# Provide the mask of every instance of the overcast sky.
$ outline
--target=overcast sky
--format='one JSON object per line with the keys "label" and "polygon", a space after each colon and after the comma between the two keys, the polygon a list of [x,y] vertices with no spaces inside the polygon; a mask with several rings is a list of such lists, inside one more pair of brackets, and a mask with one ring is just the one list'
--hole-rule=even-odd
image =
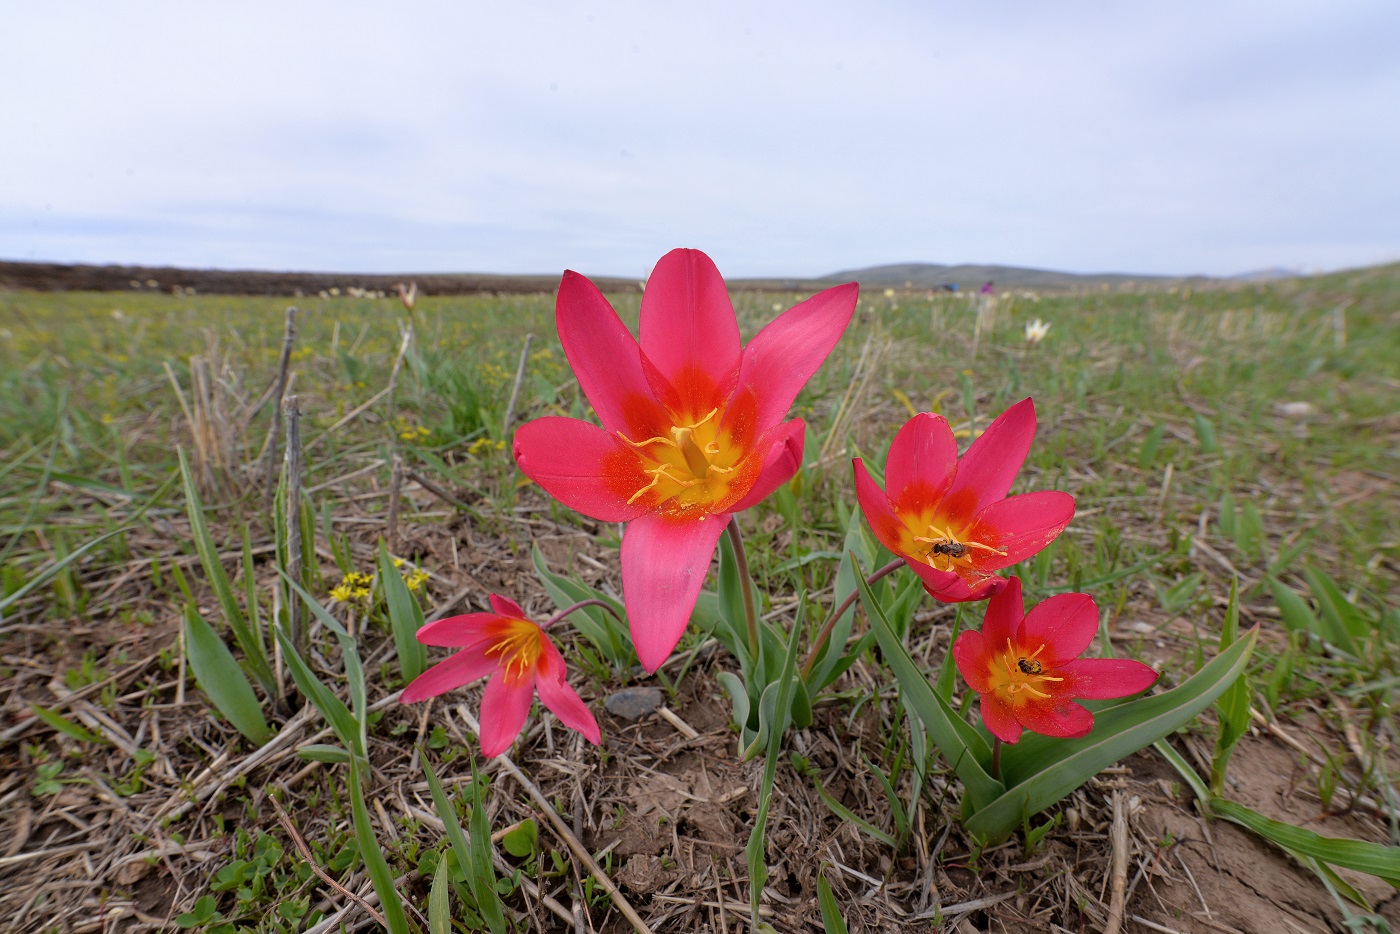
{"label": "overcast sky", "polygon": [[890,262],[989,262],[1077,271],[1233,274],[1272,266],[1312,271],[1400,259],[1400,2],[1184,0],[1161,3],[542,2],[102,4],[47,2],[0,6],[0,259],[365,272],[456,271],[642,275],[672,246],[705,248],[727,275],[812,275]]}

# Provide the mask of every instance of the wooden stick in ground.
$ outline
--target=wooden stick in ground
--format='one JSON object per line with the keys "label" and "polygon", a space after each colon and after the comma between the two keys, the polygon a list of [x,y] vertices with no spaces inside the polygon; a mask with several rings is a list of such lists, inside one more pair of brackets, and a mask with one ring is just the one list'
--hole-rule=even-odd
{"label": "wooden stick in ground", "polygon": [[392,552],[398,551],[398,525],[401,495],[404,476],[403,460],[400,454],[394,453],[392,463],[391,476],[386,524],[386,539],[388,549]]}
{"label": "wooden stick in ground", "polygon": [[[284,406],[286,433],[285,463],[287,471],[286,503],[287,573],[292,580],[300,582],[302,578],[301,505],[302,452],[300,434],[298,396],[292,395],[286,399]],[[300,656],[306,658],[309,636],[302,624],[301,601],[289,592],[287,611],[288,627],[293,645]]]}
{"label": "wooden stick in ground", "polygon": [[[549,821],[557,834],[608,895],[620,912],[639,934],[652,934],[651,929],[612,882],[556,811],[553,806],[528,777],[524,775],[507,755],[495,757],[501,768],[513,777],[532,798],[541,812]],[[473,732],[480,733],[480,725],[465,705],[458,705],[457,712]]]}
{"label": "wooden stick in ground", "polygon": [[503,420],[503,438],[508,438],[524,374],[533,337],[533,333],[527,333],[522,350],[508,403]]}
{"label": "wooden stick in ground", "polygon": [[1120,788],[1113,792],[1113,818],[1111,832],[1112,856],[1112,870],[1109,912],[1103,934],[1119,934],[1124,916],[1127,869],[1129,858],[1128,821],[1126,795]]}
{"label": "wooden stick in ground", "polygon": [[270,433],[270,443],[267,448],[263,474],[265,507],[270,508],[274,494],[275,486],[277,439],[282,427],[282,404],[287,385],[289,365],[296,332],[295,317],[298,311],[295,305],[287,309],[275,391],[272,398],[274,415]]}

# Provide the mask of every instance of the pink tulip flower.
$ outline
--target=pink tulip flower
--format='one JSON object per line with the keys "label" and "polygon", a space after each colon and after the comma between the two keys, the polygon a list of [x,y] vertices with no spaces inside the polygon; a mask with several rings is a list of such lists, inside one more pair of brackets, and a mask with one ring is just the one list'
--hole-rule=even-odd
{"label": "pink tulip flower", "polygon": [[566,681],[567,670],[562,657],[541,626],[525,617],[523,610],[514,601],[494,593],[488,597],[494,613],[472,613],[430,622],[421,628],[415,637],[425,645],[461,647],[460,651],[422,673],[402,692],[400,703],[412,703],[434,697],[487,675],[491,676],[483,695],[479,714],[481,751],[487,758],[506,752],[523,728],[535,695],[568,727],[575,730],[597,746],[602,738],[596,719],[574,689]]}
{"label": "pink tulip flower", "polygon": [[1107,699],[1127,696],[1148,689],[1159,677],[1151,667],[1139,661],[1124,659],[1082,659],[1077,657],[1088,648],[1098,632],[1098,608],[1087,594],[1074,593],[1051,596],[1025,614],[1020,579],[1012,576],[1004,590],[990,599],[981,631],[962,632],[953,645],[954,659],[963,678],[980,696],[981,715],[989,732],[1006,743],[1017,743],[1024,728],[1052,737],[1078,738],[1087,735],[1093,728],[1093,714],[1073,699]]}
{"label": "pink tulip flower", "polygon": [[1028,453],[1037,422],[1031,398],[1011,406],[978,437],[960,460],[951,428],[944,417],[921,412],[903,426],[892,443],[886,463],[886,488],[882,491],[859,458],[853,459],[857,498],[875,536],[885,547],[908,563],[933,597],[946,603],[982,600],[1006,586],[1004,580],[993,573],[1039,552],[1058,536],[1074,516],[1075,502],[1067,493],[1053,491],[1006,496]]}
{"label": "pink tulip flower", "polygon": [[565,417],[546,417],[524,424],[514,436],[514,454],[522,471],[563,504],[600,521],[627,523],[621,550],[623,592],[633,641],[642,667],[654,672],[669,656],[687,625],[720,536],[733,513],[756,504],[793,476],[801,464],[805,426],[801,419],[783,420],[797,393],[821,365],[848,325],[859,293],[855,282],[828,289],[789,309],[743,346],[727,288],[712,260],[699,250],[677,249],[662,258],[647,281],[640,308],[639,340],[634,338],[598,289],[586,278],[572,271],[564,273],[557,300],[557,324],[562,346],[603,427]]}

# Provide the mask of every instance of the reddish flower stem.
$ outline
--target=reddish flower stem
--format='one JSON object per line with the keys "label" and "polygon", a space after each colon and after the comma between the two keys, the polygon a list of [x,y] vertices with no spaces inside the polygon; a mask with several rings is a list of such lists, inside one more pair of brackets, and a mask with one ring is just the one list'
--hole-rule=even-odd
{"label": "reddish flower stem", "polygon": [[729,537],[735,553],[737,569],[739,574],[748,633],[751,658],[757,660],[759,652],[759,639],[756,610],[753,600],[753,587],[743,543],[736,515],[731,515],[726,531]]}
{"label": "reddish flower stem", "polygon": [[[855,601],[859,595],[859,588],[847,596],[845,600],[834,609],[818,634],[801,670],[801,676],[805,682],[815,664],[821,649],[827,642],[837,621]],[[906,562],[902,559],[897,559],[871,573],[866,579],[867,586],[871,586],[882,578],[904,566]]]}
{"label": "reddish flower stem", "polygon": [[991,778],[1001,781],[1001,754],[1003,742],[1000,738],[994,735],[993,738],[991,770]]}
{"label": "reddish flower stem", "polygon": [[598,606],[608,611],[619,623],[623,622],[611,605],[604,601],[596,599],[588,599],[576,603],[561,611],[541,625],[541,629],[546,629],[555,623],[565,618],[577,610],[591,606]]}

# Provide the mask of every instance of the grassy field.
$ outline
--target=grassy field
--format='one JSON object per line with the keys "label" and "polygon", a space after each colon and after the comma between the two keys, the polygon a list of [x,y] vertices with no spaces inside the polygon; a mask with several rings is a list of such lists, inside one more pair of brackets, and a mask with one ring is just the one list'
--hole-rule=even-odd
{"label": "grassy field", "polygon": [[[1019,570],[1032,602],[1069,589],[1093,593],[1115,650],[1159,666],[1170,686],[1213,653],[1234,581],[1244,624],[1263,629],[1249,674],[1255,726],[1231,759],[1229,794],[1265,814],[1329,835],[1400,845],[1395,701],[1400,682],[1400,265],[1276,283],[1213,289],[998,296],[866,293],[846,337],[794,406],[808,422],[805,469],[792,488],[740,517],[768,615],[815,630],[828,606],[852,494],[850,456],[879,464],[896,429],[915,411],[942,412],[967,439],[1015,400],[1034,396],[1040,430],[1016,489],[1065,489],[1079,502],[1070,530]],[[0,662],[6,686],[0,776],[6,885],[0,904],[14,931],[355,930],[378,922],[342,765],[296,755],[298,746],[326,742],[319,713],[263,703],[278,740],[262,751],[215,713],[193,681],[180,633],[186,604],[227,636],[226,612],[198,556],[176,457],[182,447],[237,601],[250,618],[277,619],[279,531],[268,503],[282,436],[273,424],[286,301],[148,293],[9,293],[0,294]],[[498,839],[495,867],[509,923],[519,930],[633,931],[619,898],[657,931],[747,930],[749,890],[744,854],[761,763],[740,761],[716,673],[732,663],[694,626],[660,680],[616,672],[581,639],[565,637],[579,688],[604,727],[600,752],[537,714],[510,757],[521,771],[479,758],[467,724],[479,686],[413,709],[391,702],[403,684],[383,606],[330,601],[348,573],[374,573],[377,541],[428,575],[416,592],[427,616],[484,608],[487,592],[508,593],[541,618],[553,607],[534,574],[532,546],[556,569],[616,594],[618,529],[573,514],[523,479],[510,458],[508,426],[543,414],[589,415],[554,332],[551,296],[424,298],[409,312],[396,301],[343,297],[300,301],[286,390],[301,410],[309,590],[359,637],[366,675],[373,837],[417,927],[426,930],[430,889],[450,847],[421,759]],[[956,825],[958,789],[940,764],[915,788],[904,717],[887,672],[873,656],[854,665],[818,703],[814,725],[788,736],[768,826],[766,918],[779,931],[822,930],[818,881],[829,884],[851,930],[1101,930],[1118,861],[1127,865],[1126,930],[1345,930],[1344,924],[1400,927],[1400,899],[1375,878],[1344,871],[1330,882],[1230,824],[1200,820],[1173,769],[1150,748],[1091,781],[1053,811],[1050,829],[981,850]],[[907,640],[914,656],[936,671],[959,609],[925,601]],[[667,714],[630,721],[605,713],[602,699],[637,683],[663,687]],[[312,626],[313,668],[344,697],[354,682],[328,628]],[[745,292],[734,297],[746,338],[801,296]],[[480,892],[448,882],[457,930],[489,929]],[[1204,771],[1215,729],[1209,712],[1172,743]],[[575,854],[526,787],[542,795],[590,856]],[[1052,324],[1043,343],[1028,345],[1022,328],[1034,317]],[[638,295],[615,300],[635,326]],[[1115,802],[1127,836],[1110,834]],[[795,620],[799,591],[814,603]],[[894,815],[886,787],[908,807]]]}

